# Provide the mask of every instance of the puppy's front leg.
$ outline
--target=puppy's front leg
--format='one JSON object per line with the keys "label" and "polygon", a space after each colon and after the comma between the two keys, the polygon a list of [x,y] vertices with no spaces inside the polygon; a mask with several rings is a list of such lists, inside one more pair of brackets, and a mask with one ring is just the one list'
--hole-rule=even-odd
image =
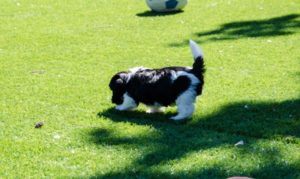
{"label": "puppy's front leg", "polygon": [[131,97],[126,93],[123,96],[123,103],[121,105],[117,105],[116,107],[116,111],[117,110],[121,111],[132,110],[137,107],[137,105],[134,99]]}

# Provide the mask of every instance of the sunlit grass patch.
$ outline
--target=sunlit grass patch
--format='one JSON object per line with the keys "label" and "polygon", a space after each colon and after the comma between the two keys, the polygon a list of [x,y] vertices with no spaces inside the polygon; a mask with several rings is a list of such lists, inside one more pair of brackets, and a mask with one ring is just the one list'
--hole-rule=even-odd
{"label": "sunlit grass patch", "polygon": [[[300,50],[300,12],[297,0],[277,1],[224,0],[216,1],[190,1],[184,11],[179,13],[157,14],[149,11],[143,1],[115,1],[111,0],[91,1],[55,1],[51,0],[35,1],[30,0],[18,1],[1,0],[0,5],[0,173],[0,178],[62,178],[66,177],[165,178],[224,178],[235,175],[244,175],[256,178],[300,178],[300,112],[299,92],[300,88]],[[190,66],[193,62],[188,45],[189,38],[197,41],[203,49],[206,68],[204,92],[196,101],[196,111],[190,120],[183,123],[174,123],[168,119],[177,112],[175,107],[168,108],[164,114],[145,114],[146,106],[140,106],[137,111],[125,112],[116,112],[111,101],[111,93],[108,87],[109,80],[116,72],[137,66],[156,68],[164,66]],[[40,129],[34,127],[37,122],[45,123]],[[244,145],[237,147],[233,144],[243,140]]]}

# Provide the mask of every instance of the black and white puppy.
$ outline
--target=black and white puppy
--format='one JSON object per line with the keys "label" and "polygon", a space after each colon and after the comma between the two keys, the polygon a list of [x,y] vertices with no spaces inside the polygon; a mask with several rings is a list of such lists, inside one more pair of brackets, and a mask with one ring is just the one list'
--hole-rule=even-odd
{"label": "black and white puppy", "polygon": [[204,70],[203,52],[194,41],[190,40],[190,47],[195,61],[194,62],[193,67],[168,67],[157,69],[151,69],[139,67],[131,69],[128,71],[122,71],[113,76],[110,82],[109,86],[113,93],[112,98],[113,103],[117,104],[116,109],[121,111],[126,110],[131,110],[137,107],[140,102],[148,106],[149,106],[149,112],[158,112],[162,111],[162,108],[176,103],[178,114],[170,119],[176,120],[180,120],[191,117],[195,109],[194,105],[196,97],[201,94],[204,83],[204,76],[205,68]]}

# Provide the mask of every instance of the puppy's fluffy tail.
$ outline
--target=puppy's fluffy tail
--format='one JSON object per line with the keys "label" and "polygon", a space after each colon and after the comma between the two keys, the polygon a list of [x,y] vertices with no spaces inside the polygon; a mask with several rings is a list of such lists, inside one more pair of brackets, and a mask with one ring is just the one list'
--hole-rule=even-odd
{"label": "puppy's fluffy tail", "polygon": [[199,78],[201,79],[199,80],[203,80],[203,75],[205,71],[203,56],[203,52],[196,42],[195,42],[192,40],[190,40],[190,46],[194,60],[194,62],[192,72]]}

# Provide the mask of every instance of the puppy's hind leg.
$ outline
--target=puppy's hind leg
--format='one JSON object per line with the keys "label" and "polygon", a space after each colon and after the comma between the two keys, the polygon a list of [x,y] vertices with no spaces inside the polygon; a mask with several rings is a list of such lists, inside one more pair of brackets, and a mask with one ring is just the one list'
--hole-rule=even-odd
{"label": "puppy's hind leg", "polygon": [[171,117],[172,120],[176,120],[176,121],[185,119],[191,117],[195,109],[194,103],[195,101],[196,95],[194,91],[192,90],[187,90],[187,91],[180,95],[176,100],[177,110],[178,114],[175,116]]}
{"label": "puppy's hind leg", "polygon": [[137,106],[137,104],[133,98],[131,97],[126,93],[123,96],[123,103],[120,105],[118,105],[116,106],[116,110],[122,111],[126,111],[135,109]]}
{"label": "puppy's hind leg", "polygon": [[175,116],[171,117],[171,119],[176,121],[186,119],[191,117],[195,109],[194,104],[192,103],[190,104],[179,104],[178,107],[178,114]]}

